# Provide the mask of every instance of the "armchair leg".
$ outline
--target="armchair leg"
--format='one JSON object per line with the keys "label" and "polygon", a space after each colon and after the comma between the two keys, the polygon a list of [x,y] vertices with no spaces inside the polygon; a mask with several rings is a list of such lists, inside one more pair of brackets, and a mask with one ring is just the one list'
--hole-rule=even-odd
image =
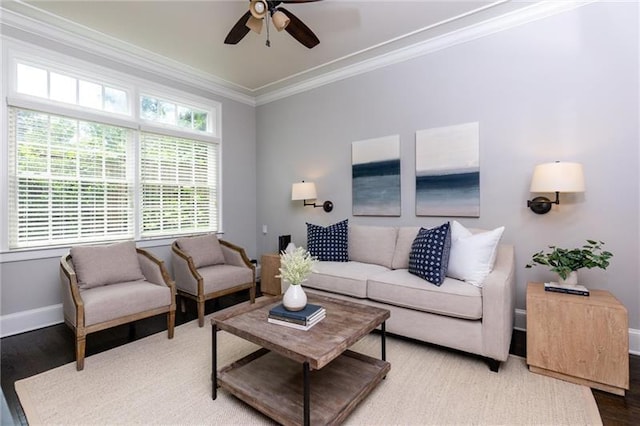
{"label": "armchair leg", "polygon": [[86,343],[86,335],[79,336],[81,335],[76,335],[76,364],[77,371],[81,371],[84,367],[84,363]]}
{"label": "armchair leg", "polygon": [[250,288],[250,302],[251,304],[255,303],[256,289],[256,287],[255,286]]}
{"label": "armchair leg", "polygon": [[197,301],[198,321],[199,327],[203,327],[204,325],[205,302],[204,300],[199,300]]}
{"label": "armchair leg", "polygon": [[182,314],[185,314],[186,312],[186,301],[184,297],[180,296],[179,298],[180,304],[180,309]]}
{"label": "armchair leg", "polygon": [[172,310],[168,313],[167,318],[168,334],[168,338],[171,339],[174,337],[175,315],[175,310]]}

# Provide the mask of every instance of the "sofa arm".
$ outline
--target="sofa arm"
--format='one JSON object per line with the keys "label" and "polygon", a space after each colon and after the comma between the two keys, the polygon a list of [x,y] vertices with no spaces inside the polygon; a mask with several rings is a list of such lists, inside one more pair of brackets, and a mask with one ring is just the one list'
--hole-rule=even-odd
{"label": "sofa arm", "polygon": [[172,251],[171,255],[173,272],[177,288],[193,295],[199,295],[198,289],[199,283],[202,285],[202,278],[194,266],[192,258],[179,248],[176,242],[172,243]]}
{"label": "sofa arm", "polygon": [[482,291],[483,306],[482,329],[484,355],[498,361],[505,361],[508,356],[512,336],[515,310],[515,251],[512,245],[500,244],[493,271],[488,275],[483,284]]}
{"label": "sofa arm", "polygon": [[170,277],[163,261],[159,259],[144,249],[137,248],[138,260],[143,274],[146,280],[152,283],[159,285],[170,287],[172,291],[172,294],[175,294],[175,285],[173,281]]}
{"label": "sofa arm", "polygon": [[255,266],[250,260],[247,256],[244,249],[238,246],[223,240],[219,240],[224,256],[226,264],[229,264],[234,266],[245,267],[252,269],[254,278],[253,281],[255,281]]}
{"label": "sofa arm", "polygon": [[84,304],[79,289],[75,272],[70,254],[61,257],[60,262],[60,282],[62,287],[63,309],[64,318],[67,323],[73,326],[84,326]]}

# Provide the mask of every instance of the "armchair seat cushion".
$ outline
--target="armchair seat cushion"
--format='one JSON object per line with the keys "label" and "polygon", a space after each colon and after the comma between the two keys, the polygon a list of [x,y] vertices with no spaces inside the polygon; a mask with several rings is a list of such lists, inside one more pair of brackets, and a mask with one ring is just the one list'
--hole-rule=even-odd
{"label": "armchair seat cushion", "polygon": [[171,305],[172,301],[172,293],[170,287],[154,284],[144,280],[139,280],[86,289],[82,289],[81,293],[84,304],[85,326],[89,326],[141,312]]}
{"label": "armchair seat cushion", "polygon": [[249,268],[230,265],[226,264],[221,265],[216,265],[199,268],[198,272],[203,278],[204,293],[206,294],[234,287],[243,284],[253,282],[253,271]]}

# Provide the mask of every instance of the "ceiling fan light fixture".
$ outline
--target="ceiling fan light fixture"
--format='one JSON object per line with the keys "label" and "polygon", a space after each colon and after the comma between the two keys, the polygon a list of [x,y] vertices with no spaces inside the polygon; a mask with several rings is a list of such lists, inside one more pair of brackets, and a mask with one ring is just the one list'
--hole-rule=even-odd
{"label": "ceiling fan light fixture", "polygon": [[263,19],[268,12],[268,6],[266,0],[251,0],[249,9],[253,17],[257,19]]}
{"label": "ceiling fan light fixture", "polygon": [[253,16],[250,16],[246,23],[246,26],[251,30],[259,34],[261,33],[263,25],[263,19],[258,19]]}
{"label": "ceiling fan light fixture", "polygon": [[290,20],[288,16],[281,11],[280,10],[276,10],[272,15],[272,21],[274,25],[275,28],[279,31],[281,31],[285,29],[290,22]]}

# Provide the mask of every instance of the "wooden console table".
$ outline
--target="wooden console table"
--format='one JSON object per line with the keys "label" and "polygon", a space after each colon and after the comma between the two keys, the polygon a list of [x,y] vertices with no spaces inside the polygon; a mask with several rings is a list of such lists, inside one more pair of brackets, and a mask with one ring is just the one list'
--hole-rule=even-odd
{"label": "wooden console table", "polygon": [[629,342],[627,310],[611,293],[601,290],[590,290],[590,296],[583,296],[557,293],[545,291],[543,283],[528,283],[526,298],[527,318],[527,361],[530,371],[624,396],[625,390],[629,390]]}
{"label": "wooden console table", "polygon": [[260,288],[261,292],[267,294],[275,296],[282,294],[281,285],[281,279],[274,276],[279,275],[280,262],[280,258],[279,254],[273,253],[269,253],[261,255],[261,271]]}

